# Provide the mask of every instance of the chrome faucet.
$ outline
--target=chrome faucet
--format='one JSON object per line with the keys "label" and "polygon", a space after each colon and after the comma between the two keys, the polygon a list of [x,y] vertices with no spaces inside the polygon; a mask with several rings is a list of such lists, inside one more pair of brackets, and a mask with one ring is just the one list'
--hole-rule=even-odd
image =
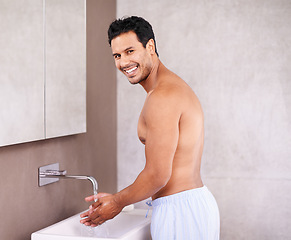
{"label": "chrome faucet", "polygon": [[39,169],[39,186],[43,186],[57,181],[61,178],[64,179],[74,179],[87,180],[91,181],[91,182],[93,186],[93,194],[96,195],[97,193],[98,188],[98,184],[95,178],[91,176],[73,175],[67,175],[67,171],[65,170],[59,170],[59,165],[57,162],[56,164],[52,164],[47,166],[41,167]]}

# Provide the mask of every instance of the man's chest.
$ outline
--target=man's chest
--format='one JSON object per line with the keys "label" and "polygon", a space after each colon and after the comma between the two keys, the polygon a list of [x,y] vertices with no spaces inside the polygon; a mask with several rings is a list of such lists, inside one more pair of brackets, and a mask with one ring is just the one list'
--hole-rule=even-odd
{"label": "man's chest", "polygon": [[138,136],[140,140],[144,145],[146,141],[146,125],[143,115],[143,111],[140,115],[138,122],[137,130]]}

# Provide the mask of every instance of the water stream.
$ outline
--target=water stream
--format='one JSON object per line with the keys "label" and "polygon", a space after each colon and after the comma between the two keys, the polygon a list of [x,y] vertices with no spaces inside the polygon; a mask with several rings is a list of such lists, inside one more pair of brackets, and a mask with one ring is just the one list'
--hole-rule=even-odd
{"label": "water stream", "polygon": [[[108,228],[106,222],[96,227],[94,227],[83,225],[82,230],[82,236],[99,237],[109,237],[109,233]],[[93,188],[94,202],[97,202],[98,198],[97,199],[98,189],[98,184],[95,178],[90,176],[89,176],[86,178],[92,182]]]}

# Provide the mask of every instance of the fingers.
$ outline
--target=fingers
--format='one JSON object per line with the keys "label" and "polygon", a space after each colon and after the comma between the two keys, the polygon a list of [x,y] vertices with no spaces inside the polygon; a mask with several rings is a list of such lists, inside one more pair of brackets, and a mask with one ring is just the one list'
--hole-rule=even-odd
{"label": "fingers", "polygon": [[90,204],[89,210],[81,214],[80,213],[81,221],[87,219],[89,219],[89,215],[90,217],[94,212],[96,209],[96,207],[94,207],[91,205]]}
{"label": "fingers", "polygon": [[89,206],[89,210],[80,214],[81,219],[80,222],[84,224],[89,222],[96,217],[97,213],[97,211],[95,214],[96,209],[103,203],[97,202],[95,202],[95,203]]}
{"label": "fingers", "polygon": [[[103,220],[99,222],[98,225],[101,225],[107,221]],[[94,225],[94,224],[93,223],[93,225]],[[96,224],[96,226],[97,226],[97,225]]]}
{"label": "fingers", "polygon": [[105,193],[99,193],[96,195],[92,195],[85,198],[85,201],[88,202],[92,202],[96,199],[99,199],[91,205],[90,204],[89,210],[81,214],[80,215],[81,218],[80,223],[85,224],[83,225],[95,227],[104,223],[107,220],[103,220],[101,217],[98,208],[102,205],[104,201],[103,197],[108,196],[113,194]]}
{"label": "fingers", "polygon": [[97,227],[98,225],[90,223],[92,224],[88,226],[92,227]]}
{"label": "fingers", "polygon": [[[98,226],[96,218],[95,220],[94,218],[94,222],[89,217],[85,217],[81,219],[80,222],[80,223],[85,225],[88,226],[94,227]],[[104,222],[103,220],[102,223]],[[101,224],[100,222],[99,224]],[[95,221],[96,220],[96,223]]]}
{"label": "fingers", "polygon": [[94,195],[98,198],[100,198],[111,195],[112,194],[106,193],[102,193],[104,192],[100,193],[99,193],[96,195]]}
{"label": "fingers", "polygon": [[81,215],[85,217],[86,216],[90,217],[93,213],[94,215],[94,213],[101,204],[102,206],[102,203],[98,201],[99,202],[96,202],[93,204],[89,206],[89,210],[83,214]]}
{"label": "fingers", "polygon": [[80,223],[85,224],[85,225],[91,221],[89,218],[84,218],[80,220]]}
{"label": "fingers", "polygon": [[81,223],[87,225],[85,226],[89,226],[91,221],[92,220],[88,217],[85,217],[81,219],[80,222]]}
{"label": "fingers", "polygon": [[102,224],[106,221],[102,219],[101,216],[96,217],[94,220],[91,220],[91,223],[96,225],[97,226]]}
{"label": "fingers", "polygon": [[86,202],[90,202],[95,200],[95,195],[92,195],[85,198],[85,200]]}
{"label": "fingers", "polygon": [[80,223],[85,225],[88,226],[95,227],[104,223],[105,221],[106,220],[102,220],[100,216],[99,216],[93,220],[89,218],[84,218],[80,220]]}
{"label": "fingers", "polygon": [[81,219],[82,218],[88,217],[89,213],[89,211],[87,211],[81,214],[80,215]]}
{"label": "fingers", "polygon": [[80,215],[81,219],[80,221],[81,223],[85,223],[91,221],[91,220],[97,218],[95,217],[99,216],[99,214],[97,210],[98,206],[102,204],[100,203],[94,203],[94,207],[92,203],[92,205],[90,205],[89,210],[81,214]]}
{"label": "fingers", "polygon": [[85,198],[85,201],[89,202],[94,201],[96,200],[94,199],[98,199],[112,194],[106,193],[99,193],[96,195],[92,195]]}
{"label": "fingers", "polygon": [[84,224],[85,226],[96,227],[104,223],[106,221],[101,222],[103,223],[97,224],[90,222],[88,222]]}
{"label": "fingers", "polygon": [[83,217],[80,221],[81,223],[86,225],[87,226],[97,226],[105,222],[105,221],[101,216],[98,210],[98,208],[93,208],[90,206],[91,207],[89,211],[88,211],[83,214],[81,214],[81,217]]}

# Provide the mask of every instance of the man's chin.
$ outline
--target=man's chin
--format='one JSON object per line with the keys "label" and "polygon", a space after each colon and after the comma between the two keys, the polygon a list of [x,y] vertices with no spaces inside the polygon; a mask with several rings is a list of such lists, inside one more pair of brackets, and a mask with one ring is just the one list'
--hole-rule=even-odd
{"label": "man's chin", "polygon": [[139,79],[135,80],[132,78],[128,78],[128,81],[133,85],[135,85],[140,83],[144,80],[143,79],[137,80]]}

